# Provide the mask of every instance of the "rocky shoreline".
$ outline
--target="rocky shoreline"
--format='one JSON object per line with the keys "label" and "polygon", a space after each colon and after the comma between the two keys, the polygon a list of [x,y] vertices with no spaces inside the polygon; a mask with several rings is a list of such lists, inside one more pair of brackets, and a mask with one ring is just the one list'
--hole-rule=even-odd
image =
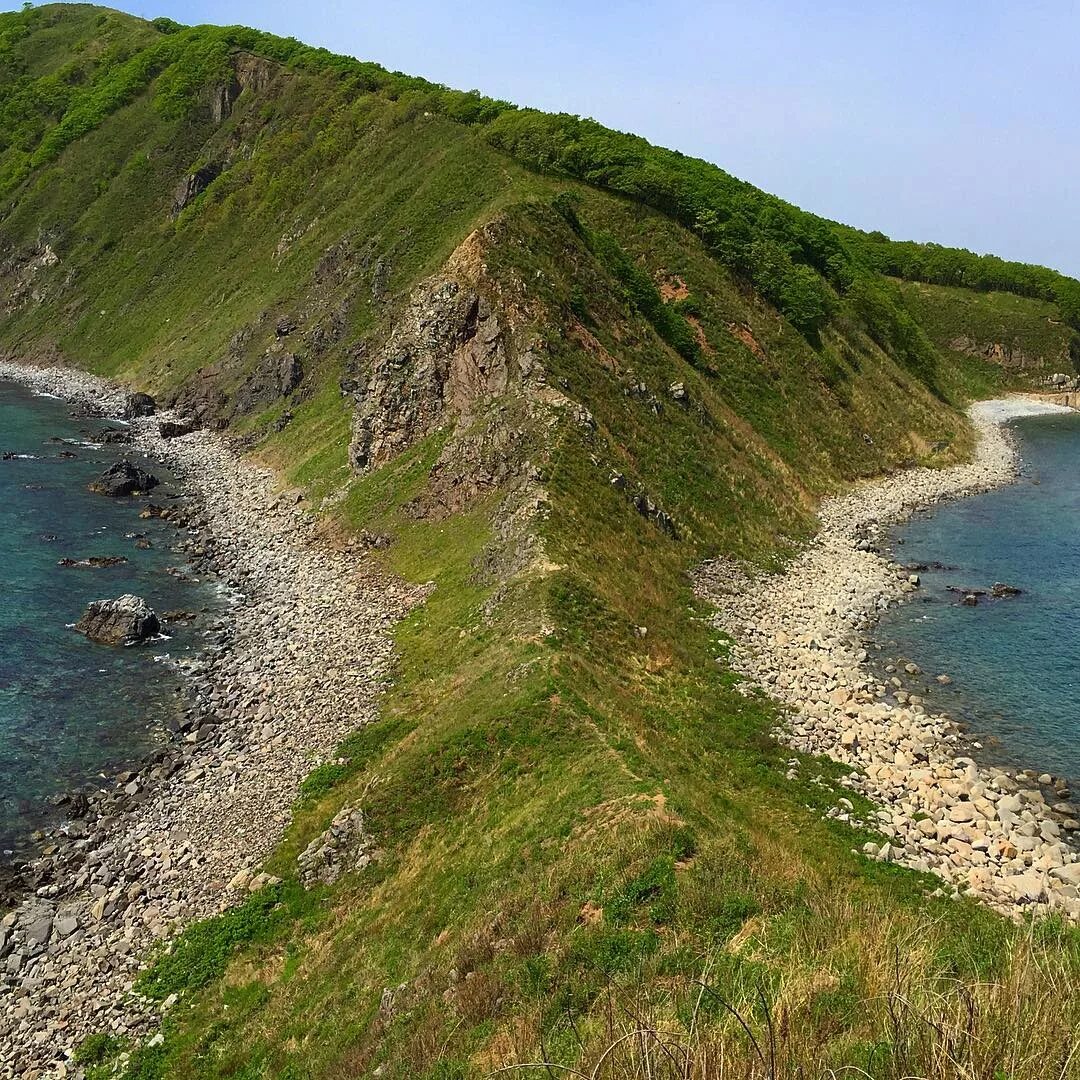
{"label": "rocky shoreline", "polygon": [[[273,475],[239,459],[220,437],[199,431],[163,438],[159,424],[166,416],[132,418],[133,448],[167,464],[184,493],[161,513],[179,527],[182,547],[201,573],[214,574],[234,591],[231,614],[210,627],[202,655],[183,664],[189,706],[172,722],[169,741],[145,762],[65,805],[70,817],[48,835],[39,855],[24,867],[22,899],[0,919],[0,1079],[77,1076],[70,1052],[89,1033],[101,1031],[137,1036],[154,1029],[162,1007],[130,992],[150,948],[194,920],[216,914],[270,879],[258,871],[288,825],[299,784],[312,768],[331,759],[344,736],[376,717],[378,695],[393,662],[392,626],[424,593],[382,574],[358,552],[333,550],[317,537],[313,520],[294,495],[278,493]],[[32,368],[0,361],[0,377],[63,398],[102,417],[122,417],[130,395],[108,383],[74,370]]]}
{"label": "rocky shoreline", "polygon": [[[1008,915],[1056,912],[1073,919],[1080,917],[1080,856],[1072,837],[1080,837],[1080,811],[1066,801],[1067,791],[1048,776],[979,766],[969,755],[959,728],[946,716],[934,713],[919,694],[903,691],[901,678],[884,681],[868,666],[867,632],[880,612],[918,589],[918,579],[882,554],[888,526],[934,504],[1007,484],[1017,477],[1019,454],[1005,422],[1016,416],[1068,410],[1025,398],[975,404],[969,412],[980,437],[973,462],[944,470],[914,469],[862,485],[821,505],[819,534],[782,574],[752,577],[722,559],[705,565],[698,574],[697,590],[717,605],[716,625],[732,635],[734,669],[787,708],[788,721],[777,735],[795,750],[829,757],[854,768],[846,783],[879,807],[866,824],[887,837],[885,844],[867,843],[864,854],[939,875],[949,893],[975,896]],[[847,799],[831,815],[854,822],[856,814]],[[798,759],[792,759],[790,777],[797,775]]]}

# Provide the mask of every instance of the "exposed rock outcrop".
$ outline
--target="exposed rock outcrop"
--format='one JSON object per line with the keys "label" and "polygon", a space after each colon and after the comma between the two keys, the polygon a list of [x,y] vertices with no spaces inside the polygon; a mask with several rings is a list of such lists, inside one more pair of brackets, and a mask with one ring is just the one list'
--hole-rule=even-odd
{"label": "exposed rock outcrop", "polygon": [[294,392],[299,388],[303,378],[303,368],[297,355],[276,344],[267,350],[236,393],[235,406],[237,414],[247,414],[260,411]]}
{"label": "exposed rock outcrop", "polygon": [[357,404],[349,455],[353,467],[362,472],[379,466],[439,428],[448,416],[467,419],[475,407],[505,393],[514,374],[506,346],[505,331],[488,298],[450,277],[427,282],[414,291],[405,310],[387,340],[374,356],[368,373],[357,378],[352,392]]}
{"label": "exposed rock outcrop", "polygon": [[223,172],[221,163],[211,162],[188,174],[179,181],[173,193],[172,216],[176,217]]}
{"label": "exposed rock outcrop", "polygon": [[331,885],[344,873],[362,869],[370,863],[372,842],[365,830],[363,810],[352,806],[346,806],[336,814],[327,830],[314,839],[297,857],[297,861],[301,883],[308,888],[318,884]]}
{"label": "exposed rock outcrop", "polygon": [[253,54],[242,52],[234,57],[233,68],[226,79],[212,89],[209,102],[211,117],[215,124],[220,124],[231,115],[233,106],[243,91],[249,89],[257,95],[267,90],[276,76],[289,74],[279,64]]}
{"label": "exposed rock outcrop", "polygon": [[157,615],[142,598],[130,594],[126,594],[116,599],[95,601],[91,603],[82,617],[75,625],[75,629],[97,643],[116,646],[136,644],[148,640],[160,632],[161,626]]}

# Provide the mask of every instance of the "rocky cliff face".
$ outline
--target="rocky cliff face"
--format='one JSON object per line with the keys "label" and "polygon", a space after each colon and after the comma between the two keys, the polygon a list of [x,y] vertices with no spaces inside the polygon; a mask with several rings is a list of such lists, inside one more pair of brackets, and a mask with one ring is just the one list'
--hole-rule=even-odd
{"label": "rocky cliff face", "polygon": [[528,429],[564,399],[548,389],[539,355],[541,346],[528,332],[528,315],[487,272],[483,256],[488,244],[500,241],[498,222],[470,235],[449,259],[442,272],[416,287],[384,337],[359,349],[341,388],[356,402],[348,461],[359,474],[376,469],[434,432],[451,426],[453,430],[431,472],[428,489],[415,508],[419,514],[450,513],[479,495],[528,477]]}
{"label": "rocky cliff face", "polygon": [[466,283],[444,276],[423,283],[410,297],[405,309],[384,344],[373,352],[368,370],[343,384],[357,402],[349,458],[354,468],[362,472],[383,464],[441,426],[450,416],[467,422],[475,411],[504,393],[520,376],[508,353],[505,330],[489,299]]}
{"label": "rocky cliff face", "polygon": [[1026,370],[1033,367],[1045,366],[1047,362],[1063,363],[1068,359],[1065,354],[1055,357],[1038,357],[1030,355],[1021,347],[1010,341],[981,342],[967,336],[962,335],[948,342],[948,347],[956,352],[986,360],[1009,369]]}
{"label": "rocky cliff face", "polygon": [[287,77],[287,72],[277,64],[249,53],[241,52],[234,57],[232,70],[225,80],[211,89],[209,102],[212,120],[217,124],[222,123],[231,113],[234,104],[244,90],[248,89],[257,94],[265,92],[277,77]]}

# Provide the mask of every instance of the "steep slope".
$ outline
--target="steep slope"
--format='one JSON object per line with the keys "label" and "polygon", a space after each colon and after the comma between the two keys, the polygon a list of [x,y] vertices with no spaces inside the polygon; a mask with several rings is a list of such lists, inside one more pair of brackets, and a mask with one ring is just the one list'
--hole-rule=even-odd
{"label": "steep slope", "polygon": [[[1,18],[0,343],[12,358],[70,362],[143,388],[231,436],[305,490],[331,544],[362,542],[405,579],[436,583],[428,601],[399,627],[400,670],[382,712],[305,784],[289,837],[268,868],[285,879],[231,916],[194,928],[151,971],[142,989],[161,1000],[179,994],[160,1045],[139,1050],[128,1069],[136,1076],[466,1076],[542,1058],[589,1073],[610,1045],[609,1075],[710,1075],[710,1055],[747,1076],[813,1075],[854,1065],[875,1076],[948,1075],[950,1054],[978,1075],[990,1034],[1013,1053],[1006,1076],[1038,1076],[1066,1054],[1076,1001],[1051,992],[1080,962],[1073,933],[1050,926],[1035,941],[970,903],[926,896],[937,884],[851,853],[868,837],[820,816],[836,799],[834,766],[808,762],[815,783],[788,779],[770,702],[739,693],[686,572],[716,553],[774,566],[813,531],[815,500],[851,480],[909,463],[949,464],[970,452],[971,432],[956,406],[996,378],[994,342],[1027,356],[1035,378],[1069,355],[1070,279],[1005,269],[990,292],[891,281],[890,244],[806,215],[708,166],[571,117],[545,117],[238,28],[181,28],[79,5],[54,5]],[[314,893],[299,887],[296,857],[343,807],[361,807],[380,855],[366,868]],[[123,1048],[102,1037],[83,1051],[104,1061]]]}

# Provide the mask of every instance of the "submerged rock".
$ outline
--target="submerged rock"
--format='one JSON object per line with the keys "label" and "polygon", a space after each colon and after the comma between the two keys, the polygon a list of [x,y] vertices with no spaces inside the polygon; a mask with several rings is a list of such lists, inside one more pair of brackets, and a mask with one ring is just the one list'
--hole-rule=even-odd
{"label": "submerged rock", "polygon": [[59,560],[57,565],[63,567],[90,568],[105,568],[129,562],[126,556],[92,556],[84,559],[63,558]]}
{"label": "submerged rock", "polygon": [[123,497],[148,492],[160,484],[156,477],[129,461],[125,460],[113,465],[95,481],[88,485],[90,491],[112,497]]}
{"label": "submerged rock", "polygon": [[75,625],[75,629],[93,641],[103,644],[114,645],[138,644],[160,633],[161,626],[157,615],[142,598],[127,594],[115,599],[99,600],[91,603],[82,617]]}

